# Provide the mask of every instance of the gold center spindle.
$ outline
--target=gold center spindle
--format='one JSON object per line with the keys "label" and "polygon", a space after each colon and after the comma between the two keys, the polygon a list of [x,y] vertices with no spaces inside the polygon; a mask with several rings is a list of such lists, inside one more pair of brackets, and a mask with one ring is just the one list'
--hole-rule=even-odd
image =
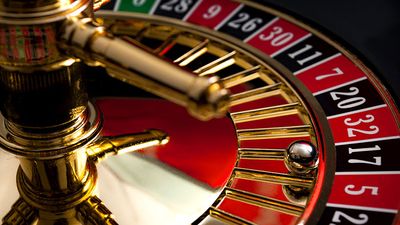
{"label": "gold center spindle", "polygon": [[[2,14],[0,21],[1,34],[7,42],[0,45],[0,80],[1,98],[0,107],[2,114],[0,123],[2,136],[8,138],[2,139],[1,144],[4,149],[17,156],[20,162],[20,168],[17,175],[17,186],[21,197],[2,221],[6,224],[55,224],[59,221],[66,220],[70,224],[77,224],[76,215],[74,208],[91,196],[96,184],[96,166],[87,159],[86,146],[98,138],[101,127],[101,122],[94,107],[88,105],[88,98],[85,86],[81,76],[83,74],[82,65],[73,57],[68,56],[58,50],[57,33],[61,23],[69,16],[81,14],[91,15],[93,10],[92,3],[88,0],[67,1],[63,0],[15,0],[9,1],[0,1],[0,10]],[[29,214],[17,211],[22,210],[21,205],[30,210]]]}
{"label": "gold center spindle", "polygon": [[[111,213],[93,193],[96,186],[97,173],[95,164],[105,156],[121,154],[151,146],[166,144],[168,140],[167,134],[157,130],[151,130],[142,133],[115,137],[98,138],[102,126],[102,122],[96,109],[89,102],[83,78],[83,64],[75,57],[82,58],[88,65],[102,65],[116,78],[144,89],[185,107],[197,118],[205,120],[226,115],[229,104],[229,93],[217,77],[200,77],[135,46],[129,41],[114,37],[92,22],[93,6],[98,7],[106,1],[77,0],[73,1],[65,0],[21,0],[0,2],[0,29],[8,42],[0,46],[5,51],[0,51],[0,94],[3,100],[0,104],[0,137],[0,146],[18,157],[20,165],[17,176],[17,186],[21,197],[3,220],[5,224],[36,223],[42,225],[64,223],[70,224],[91,223],[114,223]],[[19,213],[17,207],[29,206],[29,214]],[[10,33],[15,31],[21,33],[12,40]]]}
{"label": "gold center spindle", "polygon": [[58,192],[71,193],[78,190],[82,186],[86,176],[87,176],[86,154],[84,150],[76,150],[73,154],[63,155],[58,158],[48,160],[20,158],[20,163],[26,179],[31,187],[32,188],[39,191],[39,190],[43,193],[49,193]]}

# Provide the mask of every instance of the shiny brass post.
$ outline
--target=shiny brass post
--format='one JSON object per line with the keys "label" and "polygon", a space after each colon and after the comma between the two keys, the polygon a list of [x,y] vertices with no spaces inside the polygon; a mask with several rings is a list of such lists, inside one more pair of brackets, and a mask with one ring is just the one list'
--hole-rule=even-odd
{"label": "shiny brass post", "polygon": [[[3,220],[3,224],[54,224],[63,219],[71,220],[69,213],[73,213],[72,209],[91,196],[96,183],[96,167],[87,160],[85,146],[94,141],[100,132],[101,122],[93,107],[88,107],[88,98],[82,79],[81,65],[77,59],[66,55],[58,50],[57,36],[59,25],[67,16],[80,14],[91,15],[92,7],[90,0],[65,1],[61,0],[17,0],[13,1],[3,0],[0,4],[1,11],[0,24],[1,34],[7,42],[0,46],[2,50],[0,54],[0,92],[1,98],[0,107],[2,114],[0,121],[1,144],[2,148],[17,156],[20,161],[20,168],[17,175],[17,185],[21,198],[15,203],[10,212]],[[10,35],[13,31],[17,35]]]}
{"label": "shiny brass post", "polygon": [[96,186],[97,172],[95,163],[107,156],[125,153],[143,148],[168,143],[168,137],[164,132],[153,130],[133,135],[99,138],[102,125],[102,121],[96,108],[90,104],[83,80],[81,57],[87,64],[104,66],[116,78],[138,86],[188,108],[189,112],[201,119],[209,119],[226,115],[229,103],[229,93],[217,77],[199,77],[159,58],[133,45],[129,41],[116,38],[109,34],[92,22],[93,7],[98,7],[107,0],[76,0],[2,0],[0,4],[0,23],[1,35],[8,35],[12,32],[20,32],[14,39],[3,37],[8,42],[0,46],[5,51],[0,51],[0,117],[0,147],[13,154],[20,160],[20,166],[17,176],[17,185],[21,198],[17,201],[3,220],[3,224],[35,224],[39,225],[56,224],[115,224],[110,212],[93,193]]}

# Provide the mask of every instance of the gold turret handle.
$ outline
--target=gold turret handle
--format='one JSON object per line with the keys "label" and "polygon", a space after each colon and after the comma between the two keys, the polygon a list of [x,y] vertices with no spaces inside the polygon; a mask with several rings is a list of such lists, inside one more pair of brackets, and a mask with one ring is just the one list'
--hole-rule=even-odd
{"label": "gold turret handle", "polygon": [[195,117],[202,120],[208,120],[212,118],[221,117],[225,115],[228,109],[229,103],[229,91],[223,85],[216,76],[208,77],[204,77],[198,76],[172,63],[162,59],[158,56],[136,45],[128,39],[115,37],[106,31],[105,28],[98,25],[90,18],[85,18],[71,17],[66,20],[62,29],[61,39],[62,39],[61,47],[68,52],[82,59],[89,64],[92,64],[104,66],[110,75],[115,78],[143,89],[187,108],[190,113]]}

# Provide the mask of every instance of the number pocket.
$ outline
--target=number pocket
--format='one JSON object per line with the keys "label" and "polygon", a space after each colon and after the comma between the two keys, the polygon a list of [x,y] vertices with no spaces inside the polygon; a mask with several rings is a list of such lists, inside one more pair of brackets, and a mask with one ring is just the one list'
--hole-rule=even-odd
{"label": "number pocket", "polygon": [[342,221],[340,217],[342,217],[346,220],[352,223],[353,224],[361,225],[362,224],[366,224],[368,221],[368,217],[367,215],[362,213],[357,216],[360,218],[354,218],[340,211],[335,211],[334,215],[331,221],[335,223],[331,223],[328,225],[336,225],[336,223],[341,223]]}

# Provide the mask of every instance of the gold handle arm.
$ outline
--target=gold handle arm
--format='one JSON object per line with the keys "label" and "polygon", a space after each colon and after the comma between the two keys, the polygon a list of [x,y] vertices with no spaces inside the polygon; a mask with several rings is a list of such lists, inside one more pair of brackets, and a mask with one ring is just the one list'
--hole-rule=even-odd
{"label": "gold handle arm", "polygon": [[127,153],[139,150],[144,148],[161,145],[168,143],[169,139],[168,135],[162,131],[153,129],[143,132],[134,134],[117,136],[113,137],[104,137],[97,141],[95,143],[88,147],[86,151],[88,155],[90,160],[97,162],[109,156]]}
{"label": "gold handle arm", "polygon": [[113,77],[146,90],[169,100],[187,108],[191,114],[200,119],[207,120],[216,117],[220,117],[225,115],[228,109],[229,101],[229,92],[222,84],[217,77],[201,77],[189,72],[170,62],[161,59],[160,57],[137,46],[128,40],[115,37],[106,32],[104,28],[96,25],[90,18],[83,18],[71,17],[64,23],[63,32],[61,36],[62,42],[61,47],[90,63],[104,66]]}

